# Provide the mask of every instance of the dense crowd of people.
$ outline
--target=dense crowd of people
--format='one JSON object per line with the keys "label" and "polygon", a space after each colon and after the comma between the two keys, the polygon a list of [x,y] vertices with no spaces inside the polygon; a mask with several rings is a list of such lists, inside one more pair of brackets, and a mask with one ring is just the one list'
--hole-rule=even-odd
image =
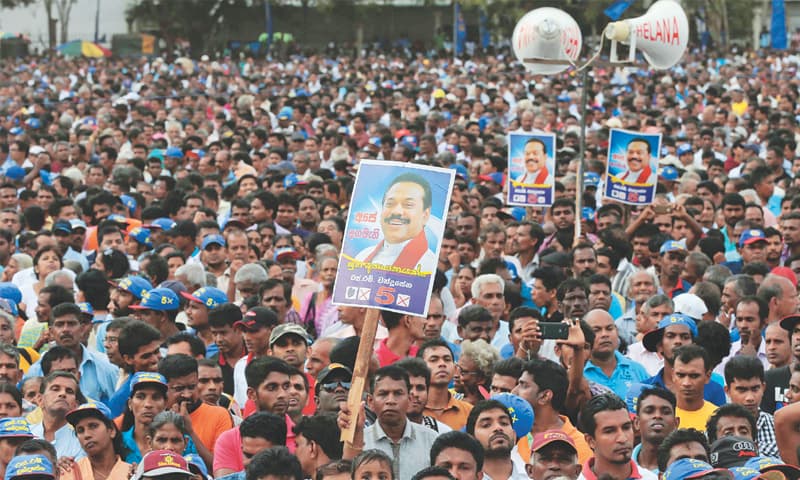
{"label": "dense crowd of people", "polygon": [[[665,72],[599,63],[584,86],[574,73],[534,78],[503,48],[489,54],[456,59],[388,50],[359,57],[313,54],[270,63],[250,58],[187,61],[37,58],[4,62],[0,70],[0,470],[6,480],[34,479],[471,480],[799,478],[800,410],[800,190],[798,57],[787,53],[687,53],[679,65]],[[362,404],[357,411],[346,406],[367,309],[333,304],[332,299],[354,180],[363,159],[433,165],[456,171],[426,318],[382,310]],[[651,205],[636,208],[603,198],[611,128],[662,134],[656,198]],[[555,199],[549,208],[510,206],[507,201],[508,133],[538,134],[556,133]],[[585,175],[578,180],[581,122],[585,121]],[[339,442],[342,428],[355,428],[353,442]],[[581,88],[588,88],[588,106],[580,108]]]}

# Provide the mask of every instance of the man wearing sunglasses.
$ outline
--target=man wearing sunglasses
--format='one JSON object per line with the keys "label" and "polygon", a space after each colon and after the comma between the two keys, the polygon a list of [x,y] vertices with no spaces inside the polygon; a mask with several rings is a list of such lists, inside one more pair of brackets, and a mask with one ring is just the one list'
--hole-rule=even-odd
{"label": "man wearing sunglasses", "polygon": [[347,401],[348,396],[352,380],[352,370],[343,364],[337,363],[331,363],[328,367],[324,368],[317,377],[317,381],[315,387],[315,392],[316,412],[318,415],[331,413],[338,414],[340,402]]}

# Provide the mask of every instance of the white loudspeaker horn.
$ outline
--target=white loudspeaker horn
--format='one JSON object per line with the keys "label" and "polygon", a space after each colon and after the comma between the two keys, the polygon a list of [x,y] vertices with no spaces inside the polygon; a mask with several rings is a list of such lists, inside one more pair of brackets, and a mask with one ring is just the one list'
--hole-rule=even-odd
{"label": "white loudspeaker horn", "polygon": [[619,63],[616,49],[618,41],[630,45],[630,52],[627,61],[634,61],[636,49],[641,51],[646,60],[655,69],[668,69],[677,63],[687,48],[689,36],[689,23],[685,12],[678,2],[673,0],[659,0],[650,7],[645,15],[633,19],[620,21],[611,23],[606,27],[605,34],[608,39],[612,40],[610,59],[612,63]]}
{"label": "white loudspeaker horn", "polygon": [[520,19],[515,28],[512,37],[513,50],[517,59],[533,74],[556,74],[573,65],[578,58],[582,45],[582,34],[576,21],[567,13],[559,9],[548,7],[542,7],[529,12]]}

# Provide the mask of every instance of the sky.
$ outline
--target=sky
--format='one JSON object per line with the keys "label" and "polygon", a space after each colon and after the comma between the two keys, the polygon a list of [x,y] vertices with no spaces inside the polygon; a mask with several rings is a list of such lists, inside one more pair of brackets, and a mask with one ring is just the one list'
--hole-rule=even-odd
{"label": "sky", "polygon": [[[36,0],[30,7],[11,9],[0,9],[0,32],[16,34],[21,33],[28,35],[32,42],[32,47],[42,47],[47,45],[47,22],[42,0]],[[70,17],[68,41],[77,39],[93,41],[95,28],[95,14],[97,7],[97,0],[77,0],[73,6]],[[111,36],[116,33],[127,33],[127,25],[124,12],[126,7],[129,2],[125,0],[100,0],[100,36],[106,35],[107,42],[106,46],[110,45]],[[57,19],[57,11],[54,6],[53,14]]]}

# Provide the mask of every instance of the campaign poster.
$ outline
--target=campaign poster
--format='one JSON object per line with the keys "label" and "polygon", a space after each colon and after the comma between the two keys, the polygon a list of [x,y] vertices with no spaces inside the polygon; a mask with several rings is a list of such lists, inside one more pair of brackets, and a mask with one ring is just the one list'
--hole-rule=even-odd
{"label": "campaign poster", "polygon": [[555,134],[528,134],[510,133],[508,140],[508,161],[509,183],[507,203],[513,205],[539,207],[551,206],[554,200],[555,188],[555,161],[556,139]]}
{"label": "campaign poster", "polygon": [[611,129],[610,133],[608,157],[604,197],[632,205],[647,205],[653,202],[656,191],[658,171],[658,156],[661,149],[661,134],[647,134],[639,132],[619,129]]}
{"label": "campaign poster", "polygon": [[360,162],[349,209],[333,295],[333,304],[385,309],[401,313],[426,317],[431,293],[456,170],[405,163],[365,160]]}

